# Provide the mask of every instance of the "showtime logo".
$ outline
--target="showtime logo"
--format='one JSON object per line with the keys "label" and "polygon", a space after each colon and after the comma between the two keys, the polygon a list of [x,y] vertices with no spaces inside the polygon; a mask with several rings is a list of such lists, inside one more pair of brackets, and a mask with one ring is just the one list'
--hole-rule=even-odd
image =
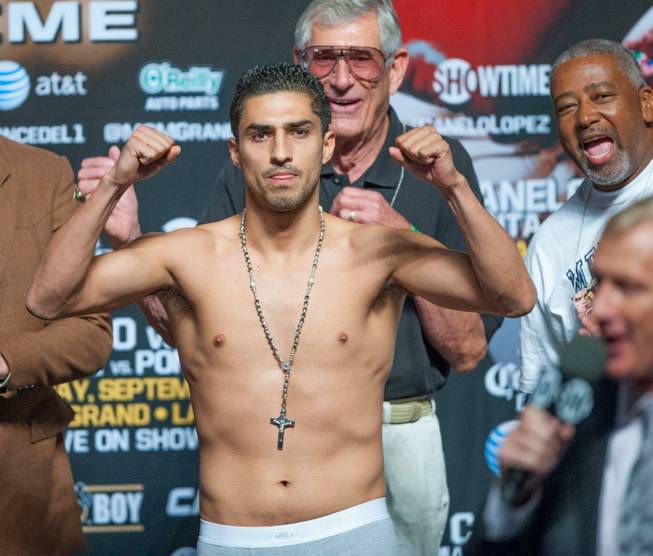
{"label": "showtime logo", "polygon": [[44,6],[36,6],[45,2],[24,1],[8,2],[4,13],[0,8],[0,16],[5,16],[4,24],[6,28],[6,34],[0,32],[0,44],[6,36],[9,43],[24,44],[29,38],[34,43],[54,43],[60,40],[65,43],[79,43],[83,37],[84,22],[82,18],[82,11],[86,12],[86,24],[90,42],[129,42],[138,40],[138,31],[136,27],[137,0],[90,0],[86,2],[67,0],[50,2],[49,10],[42,15]]}
{"label": "showtime logo", "polygon": [[13,61],[3,60],[0,63],[0,111],[7,111],[12,110],[22,105],[29,96],[30,88],[30,79],[26,70],[19,64]]}
{"label": "showtime logo", "polygon": [[509,65],[479,66],[475,68],[468,62],[462,59],[452,58],[439,63],[433,75],[432,89],[442,101],[451,105],[458,105],[469,101],[475,93],[483,97],[503,97],[546,96],[549,92],[549,76],[551,68],[551,64]]}

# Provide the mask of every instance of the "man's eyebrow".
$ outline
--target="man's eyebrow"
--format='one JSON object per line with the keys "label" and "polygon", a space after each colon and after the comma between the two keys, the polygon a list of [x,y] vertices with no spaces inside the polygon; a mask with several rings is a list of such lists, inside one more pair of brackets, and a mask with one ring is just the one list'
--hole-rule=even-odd
{"label": "man's eyebrow", "polygon": [[[270,124],[266,124],[253,122],[246,127],[245,132],[268,132],[273,130],[274,126]],[[300,127],[315,127],[315,124],[311,120],[307,119],[297,120],[299,121],[288,122],[283,125],[284,129],[296,129]]]}
{"label": "man's eyebrow", "polygon": [[561,93],[558,95],[553,99],[553,103],[555,104],[562,98],[568,96],[574,96],[572,92],[570,91],[566,91],[562,93]]}
{"label": "man's eyebrow", "polygon": [[593,82],[585,86],[583,89],[584,93],[592,90],[598,88],[605,86],[612,86],[615,84],[609,81],[601,81],[599,82]]}
{"label": "man's eyebrow", "polygon": [[301,127],[314,127],[314,123],[311,120],[305,119],[293,122],[289,122],[283,126],[287,129],[295,129]]}
{"label": "man's eyebrow", "polygon": [[[594,82],[590,83],[583,87],[583,92],[587,93],[598,88],[606,86],[614,86],[614,83],[609,81],[600,81],[598,82]],[[571,91],[566,91],[561,93],[554,98],[554,104],[563,97],[568,96],[574,96],[574,93]]]}
{"label": "man's eyebrow", "polygon": [[273,126],[267,124],[251,123],[246,127],[245,131],[248,132],[254,132],[269,131],[273,129]]}

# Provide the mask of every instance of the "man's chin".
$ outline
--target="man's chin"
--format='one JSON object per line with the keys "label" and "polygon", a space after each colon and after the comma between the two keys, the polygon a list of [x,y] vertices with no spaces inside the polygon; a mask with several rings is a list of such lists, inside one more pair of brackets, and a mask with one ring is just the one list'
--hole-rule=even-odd
{"label": "man's chin", "polygon": [[619,161],[612,160],[600,165],[591,165],[588,160],[583,160],[583,163],[579,165],[584,173],[594,184],[605,187],[611,187],[619,185],[629,177],[629,169],[620,164]]}
{"label": "man's chin", "polygon": [[265,206],[270,210],[274,212],[283,213],[291,212],[296,210],[302,206],[307,202],[308,197],[298,196],[277,195],[265,196],[264,202]]}
{"label": "man's chin", "polygon": [[352,115],[343,115],[335,116],[332,117],[332,124],[336,137],[340,139],[354,139],[361,136],[362,126],[358,118]]}
{"label": "man's chin", "polygon": [[274,200],[267,203],[268,207],[271,211],[276,212],[282,213],[291,212],[297,208],[301,204],[293,200]]}

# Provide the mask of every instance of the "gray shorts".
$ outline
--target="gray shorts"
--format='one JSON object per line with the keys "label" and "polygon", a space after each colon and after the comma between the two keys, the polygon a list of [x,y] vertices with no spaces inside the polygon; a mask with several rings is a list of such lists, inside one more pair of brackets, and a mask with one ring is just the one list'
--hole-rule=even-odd
{"label": "gray shorts", "polygon": [[378,499],[320,518],[287,526],[261,527],[229,527],[201,521],[200,532],[197,548],[197,556],[397,556],[397,547],[394,527],[385,507],[385,499]]}

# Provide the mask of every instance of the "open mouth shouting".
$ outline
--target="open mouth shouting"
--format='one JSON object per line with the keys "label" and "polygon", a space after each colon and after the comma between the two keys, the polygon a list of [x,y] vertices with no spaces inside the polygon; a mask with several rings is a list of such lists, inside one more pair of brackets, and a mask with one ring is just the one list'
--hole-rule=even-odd
{"label": "open mouth shouting", "polygon": [[593,134],[585,136],[581,140],[581,147],[584,154],[589,163],[595,166],[599,166],[604,164],[609,161],[615,149],[615,140],[610,136],[606,134]]}

